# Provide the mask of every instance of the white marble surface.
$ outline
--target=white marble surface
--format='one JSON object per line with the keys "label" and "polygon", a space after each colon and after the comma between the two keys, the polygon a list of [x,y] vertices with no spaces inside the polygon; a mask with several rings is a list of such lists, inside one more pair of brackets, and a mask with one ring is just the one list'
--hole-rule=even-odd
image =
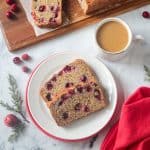
{"label": "white marble surface", "polygon": [[[30,62],[24,64],[28,65],[32,70],[41,60],[54,52],[60,52],[66,50],[71,51],[77,51],[83,53],[88,53],[94,56],[96,55],[98,51],[95,47],[93,39],[95,29],[98,24],[95,24],[65,35],[53,40],[49,40],[27,48],[23,49],[20,51],[13,53],[8,52],[4,39],[4,38],[0,32],[0,99],[9,102],[10,98],[8,91],[8,86],[7,77],[9,73],[13,74],[15,77],[23,94],[25,90],[26,85],[29,75],[22,73],[21,67],[17,66],[12,63],[12,57],[20,55],[24,53],[28,53],[32,56],[33,60]],[[141,17],[142,11],[146,10],[150,10],[150,5],[149,5],[132,12],[119,16],[127,22],[130,26],[134,34],[138,34],[142,35],[145,39],[145,44],[140,44],[136,43],[132,49],[129,55],[124,59],[120,61],[116,62],[111,62],[103,61],[109,68],[112,72],[115,77],[118,84],[118,88],[121,96],[123,92],[126,97],[138,87],[144,85],[150,85],[150,83],[144,81],[144,77],[143,64],[150,65],[150,19],[145,19]],[[11,129],[7,128],[3,123],[3,119],[9,112],[4,109],[5,108],[0,107],[0,150],[35,150],[39,147],[43,150],[89,150],[89,140],[83,142],[75,143],[65,143],[52,139],[41,133],[31,122],[25,133],[20,137],[19,141],[12,144],[8,143],[7,140]],[[98,150],[103,138],[111,125],[109,124],[100,134],[92,149],[94,150]],[[118,100],[122,101],[123,99]]]}

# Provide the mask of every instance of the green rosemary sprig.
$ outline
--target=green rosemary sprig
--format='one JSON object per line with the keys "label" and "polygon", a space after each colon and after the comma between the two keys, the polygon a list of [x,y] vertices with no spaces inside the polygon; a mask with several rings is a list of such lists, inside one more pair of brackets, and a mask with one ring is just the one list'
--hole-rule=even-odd
{"label": "green rosemary sprig", "polygon": [[9,89],[12,100],[11,101],[13,105],[12,106],[7,103],[5,103],[2,101],[0,101],[0,105],[4,107],[9,111],[11,111],[19,114],[23,119],[25,121],[28,123],[30,122],[26,119],[25,114],[22,108],[22,101],[23,103],[20,92],[19,93],[17,83],[15,79],[12,75],[9,74],[8,79],[10,85]]}
{"label": "green rosemary sprig", "polygon": [[9,136],[8,141],[11,142],[17,141],[18,137],[19,139],[20,133],[21,135],[23,131],[24,133],[25,127],[25,123],[21,122],[15,127],[14,127],[12,131],[13,133]]}
{"label": "green rosemary sprig", "polygon": [[146,74],[145,80],[150,81],[150,68],[148,66],[144,65],[145,76]]}

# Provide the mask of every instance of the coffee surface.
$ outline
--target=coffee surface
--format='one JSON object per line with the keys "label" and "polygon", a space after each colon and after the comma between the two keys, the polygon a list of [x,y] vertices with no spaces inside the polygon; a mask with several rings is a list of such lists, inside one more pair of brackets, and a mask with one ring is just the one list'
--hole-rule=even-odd
{"label": "coffee surface", "polygon": [[122,50],[126,47],[127,44],[129,39],[128,38],[128,32],[125,26],[119,22],[115,21],[111,21],[109,22],[108,22],[101,26],[99,30],[98,31],[97,36],[97,40],[101,48],[102,48],[107,51],[112,52],[118,52]]}

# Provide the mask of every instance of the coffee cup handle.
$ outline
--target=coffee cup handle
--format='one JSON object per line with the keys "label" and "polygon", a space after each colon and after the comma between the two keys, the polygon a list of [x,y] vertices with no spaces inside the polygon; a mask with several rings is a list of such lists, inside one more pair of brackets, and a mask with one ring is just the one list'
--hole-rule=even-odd
{"label": "coffee cup handle", "polygon": [[133,36],[133,41],[137,43],[144,43],[144,37],[141,35],[137,35],[139,34]]}

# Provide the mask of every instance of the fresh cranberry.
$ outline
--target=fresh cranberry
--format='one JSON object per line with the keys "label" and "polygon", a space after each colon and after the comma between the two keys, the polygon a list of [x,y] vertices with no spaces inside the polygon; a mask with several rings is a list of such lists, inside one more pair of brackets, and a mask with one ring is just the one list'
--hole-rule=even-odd
{"label": "fresh cranberry", "polygon": [[95,98],[99,99],[100,100],[101,96],[100,98],[101,94],[100,96],[100,91],[96,89],[95,88],[94,93]]}
{"label": "fresh cranberry", "polygon": [[150,13],[148,11],[144,11],[142,14],[143,17],[146,18],[150,18]]}
{"label": "fresh cranberry", "polygon": [[89,86],[86,86],[86,90],[87,92],[91,92],[92,90],[91,86],[87,85]]}
{"label": "fresh cranberry", "polygon": [[4,121],[5,125],[9,127],[13,127],[17,126],[20,121],[16,116],[12,114],[8,114],[5,118]]}
{"label": "fresh cranberry", "polygon": [[74,89],[70,89],[72,90],[68,90],[70,91],[68,92],[70,95],[74,95],[75,94],[75,90]]}
{"label": "fresh cranberry", "polygon": [[46,96],[47,100],[50,101],[51,101],[51,94],[49,92]]}
{"label": "fresh cranberry", "polygon": [[17,3],[16,5],[15,3],[11,5],[11,11],[16,12],[20,9],[18,8]]}
{"label": "fresh cranberry", "polygon": [[27,54],[24,54],[21,56],[23,60],[29,60],[30,58],[31,57]]}
{"label": "fresh cranberry", "polygon": [[6,14],[7,18],[11,19],[15,16],[14,15],[11,11],[7,11]]}
{"label": "fresh cranberry", "polygon": [[55,82],[56,82],[57,79],[56,76],[53,76],[51,80]]}
{"label": "fresh cranberry", "polygon": [[47,85],[47,90],[51,90],[53,87],[52,83],[50,82],[48,82]]}
{"label": "fresh cranberry", "polygon": [[83,110],[85,111],[83,112],[89,112],[89,107],[88,106],[84,106]]}
{"label": "fresh cranberry", "polygon": [[42,5],[39,7],[39,11],[42,12],[44,11],[46,7],[44,6],[46,5]]}
{"label": "fresh cranberry", "polygon": [[74,85],[72,84],[74,83],[66,83],[65,87],[68,88]]}
{"label": "fresh cranberry", "polygon": [[18,57],[14,57],[13,60],[14,64],[20,64],[21,62],[20,58]]}
{"label": "fresh cranberry", "polygon": [[83,82],[86,82],[87,80],[87,78],[84,74],[81,78],[82,83]]}
{"label": "fresh cranberry", "polygon": [[77,112],[78,111],[81,109],[82,105],[79,103],[77,103],[74,108]]}
{"label": "fresh cranberry", "polygon": [[77,86],[77,91],[80,93],[84,92],[83,91],[83,87],[79,86]]}
{"label": "fresh cranberry", "polygon": [[70,72],[71,70],[71,66],[68,66],[68,65],[63,69],[65,73],[66,72]]}
{"label": "fresh cranberry", "polygon": [[22,71],[27,73],[28,72],[31,70],[26,66],[23,66],[22,69]]}
{"label": "fresh cranberry", "polygon": [[16,2],[13,0],[6,0],[6,3],[10,5],[11,5]]}
{"label": "fresh cranberry", "polygon": [[63,120],[64,119],[67,119],[68,117],[68,113],[66,112],[65,111],[62,115]]}

